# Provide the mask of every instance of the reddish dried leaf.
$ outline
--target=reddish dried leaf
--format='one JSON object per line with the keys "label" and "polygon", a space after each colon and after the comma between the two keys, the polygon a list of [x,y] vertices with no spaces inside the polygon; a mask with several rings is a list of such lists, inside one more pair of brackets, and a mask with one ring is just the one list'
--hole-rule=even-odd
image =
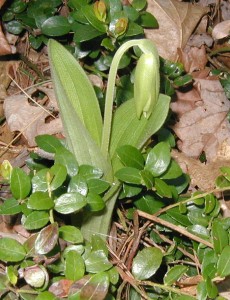
{"label": "reddish dried leaf", "polygon": [[68,296],[70,288],[73,283],[73,281],[72,280],[62,279],[58,281],[53,283],[49,288],[49,291],[53,293],[56,296],[62,298],[64,298]]}
{"label": "reddish dried leaf", "polygon": [[[9,44],[6,38],[5,37],[4,33],[2,32],[2,28],[0,24],[0,56],[8,54],[11,54],[12,52],[11,46]],[[0,4],[1,6],[1,1]]]}
{"label": "reddish dried leaf", "polygon": [[45,254],[49,252],[54,248],[57,243],[58,239],[58,224],[56,223],[52,223],[41,230],[36,239],[35,244],[36,253],[41,254]]}

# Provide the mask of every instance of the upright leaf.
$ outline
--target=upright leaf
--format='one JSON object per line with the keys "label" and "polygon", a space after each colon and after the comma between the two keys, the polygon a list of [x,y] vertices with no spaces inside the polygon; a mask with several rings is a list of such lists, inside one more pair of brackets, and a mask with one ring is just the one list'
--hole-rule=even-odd
{"label": "upright leaf", "polygon": [[16,199],[24,199],[29,193],[31,189],[31,181],[29,177],[22,169],[18,168],[14,168],[12,171],[10,185],[11,191],[13,195]]}
{"label": "upright leaf", "polygon": [[13,239],[9,238],[1,238],[0,241],[0,260],[7,262],[18,262],[24,259],[25,258],[26,252],[23,246],[17,241]]}

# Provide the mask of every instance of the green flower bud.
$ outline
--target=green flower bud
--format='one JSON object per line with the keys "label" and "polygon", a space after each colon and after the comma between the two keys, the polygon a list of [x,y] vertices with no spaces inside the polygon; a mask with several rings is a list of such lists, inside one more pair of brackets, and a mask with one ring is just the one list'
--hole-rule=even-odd
{"label": "green flower bud", "polygon": [[105,22],[106,18],[106,6],[104,2],[104,1],[99,0],[101,1],[96,1],[94,4],[94,12],[97,18],[98,19],[103,22]]}
{"label": "green flower bud", "polygon": [[1,165],[0,168],[0,172],[2,177],[6,180],[10,180],[11,176],[12,170],[13,169],[9,161],[8,160],[4,160]]}
{"label": "green flower bud", "polygon": [[138,61],[135,72],[134,85],[134,101],[135,101],[137,117],[140,119],[141,115],[143,114],[145,118],[149,118],[154,108],[159,96],[160,77],[159,70],[159,56],[155,55],[151,52],[146,52],[148,53],[143,53]]}

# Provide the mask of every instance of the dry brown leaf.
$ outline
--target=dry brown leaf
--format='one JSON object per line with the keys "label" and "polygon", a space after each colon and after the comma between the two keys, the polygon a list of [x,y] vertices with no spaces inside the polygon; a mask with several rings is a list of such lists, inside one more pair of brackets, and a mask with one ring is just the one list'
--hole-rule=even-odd
{"label": "dry brown leaf", "polygon": [[159,25],[159,29],[146,29],[145,31],[146,37],[154,41],[158,48],[160,55],[165,58],[173,61],[177,60],[178,56],[177,51],[178,47],[183,49],[202,16],[208,12],[207,8],[204,8],[198,5],[194,5],[190,3],[180,2],[176,0],[171,0],[167,1],[163,0],[148,0],[148,6],[147,10],[153,14],[158,21]]}
{"label": "dry brown leaf", "polygon": [[[178,146],[181,151],[188,156],[198,158],[204,150],[208,162],[213,161],[216,159],[219,149],[224,141],[228,144],[230,144],[230,125],[226,118],[230,108],[230,103],[227,98],[219,81],[217,80],[212,80],[196,79],[195,86],[202,100],[195,103],[195,107],[181,115],[178,122],[173,127],[173,129],[180,140]],[[181,111],[180,106],[180,99],[178,99],[177,107],[172,107],[174,112]]]}
{"label": "dry brown leaf", "polygon": [[12,51],[11,47],[8,42],[6,38],[5,37],[4,33],[2,32],[2,28],[0,24],[0,56],[10,54],[12,53]]}
{"label": "dry brown leaf", "polygon": [[[40,107],[34,104],[29,102],[27,97],[24,95],[18,94],[20,95],[13,95],[6,98],[4,102],[4,107],[5,115],[6,119],[11,131],[17,131],[22,132],[25,138],[27,139],[29,146],[35,146],[35,136],[42,134],[54,134],[62,132],[62,124],[60,118],[56,119],[52,119],[50,122],[46,123],[47,116],[49,118],[49,113],[45,111]],[[57,106],[55,99],[53,90],[46,91],[46,88],[39,88],[48,95],[49,92],[49,102],[46,108],[52,110],[50,111],[56,110]]]}
{"label": "dry brown leaf", "polygon": [[7,95],[7,88],[9,87],[11,80],[9,76],[8,77],[9,73],[11,76],[18,67],[18,62],[14,61],[0,61],[0,100],[5,98]]}
{"label": "dry brown leaf", "polygon": [[230,1],[228,0],[229,1],[224,1],[222,0],[220,5],[222,17],[223,20],[230,20]]}
{"label": "dry brown leaf", "polygon": [[230,35],[230,20],[226,20],[226,21],[221,22],[216,25],[213,29],[212,33],[212,37],[216,40],[225,38]]}

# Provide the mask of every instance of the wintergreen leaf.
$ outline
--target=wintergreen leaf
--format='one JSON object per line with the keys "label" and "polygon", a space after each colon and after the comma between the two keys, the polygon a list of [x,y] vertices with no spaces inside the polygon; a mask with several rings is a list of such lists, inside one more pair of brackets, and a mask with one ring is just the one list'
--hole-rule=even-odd
{"label": "wintergreen leaf", "polygon": [[18,262],[24,259],[26,255],[26,252],[23,246],[17,241],[13,239],[5,237],[4,239],[4,237],[0,239],[0,260],[4,261],[5,262]]}
{"label": "wintergreen leaf", "polygon": [[10,265],[6,267],[6,273],[7,277],[11,284],[15,286],[17,282],[18,278],[18,273],[15,267],[11,265]]}
{"label": "wintergreen leaf", "polygon": [[50,300],[58,300],[58,299],[55,295],[48,291],[44,291],[46,292],[42,292],[34,299],[37,300],[45,300],[43,299]]}
{"label": "wintergreen leaf", "polygon": [[93,193],[100,194],[104,193],[110,186],[111,185],[107,182],[103,180],[99,179],[91,179],[87,180],[87,182],[88,187],[89,191],[89,192]]}
{"label": "wintergreen leaf", "polygon": [[43,192],[37,191],[39,192],[35,192],[32,194],[31,195],[28,200],[27,205],[29,209],[38,210],[48,210],[54,207],[54,202],[49,196],[48,192]]}
{"label": "wintergreen leaf", "polygon": [[49,278],[48,273],[44,266],[40,265],[33,265],[35,266],[26,267],[24,271],[24,278],[27,283],[28,284],[33,287],[37,288],[41,288],[47,285],[48,280]]}
{"label": "wintergreen leaf", "polygon": [[79,211],[80,210],[87,204],[86,198],[79,193],[75,192],[71,193],[66,193],[57,198],[55,202],[55,206],[54,209],[58,212],[63,214],[67,214]]}
{"label": "wintergreen leaf", "polygon": [[159,248],[151,247],[147,247],[149,248],[145,248],[141,251],[139,251],[135,258],[134,257],[132,268],[132,273],[135,277],[136,278],[140,280],[145,280],[149,278],[156,273],[156,272],[159,268],[162,262],[163,255],[160,249]]}
{"label": "wintergreen leaf", "polygon": [[23,29],[23,27],[21,23],[22,22],[20,22],[16,20],[13,20],[5,24],[6,30],[11,33],[17,35],[21,33]]}
{"label": "wintergreen leaf", "polygon": [[140,170],[136,169],[137,168],[128,167],[124,167],[116,172],[115,175],[118,179],[127,183],[136,184],[141,184],[141,179]]}
{"label": "wintergreen leaf", "polygon": [[68,150],[64,148],[61,148],[56,150],[55,159],[55,163],[63,165],[66,167],[68,175],[72,177],[73,176],[77,174],[78,170],[78,164],[76,159],[74,155]]}
{"label": "wintergreen leaf", "polygon": [[47,174],[49,170],[50,169],[46,168],[39,171],[33,176],[32,181],[32,186],[33,192],[39,191],[46,192],[48,189],[47,178]]}
{"label": "wintergreen leaf", "polygon": [[213,241],[214,249],[217,254],[221,254],[221,253],[225,247],[226,246],[227,246],[229,242],[229,238],[228,231],[224,229],[222,225],[219,220],[214,220],[212,226],[212,237]]}
{"label": "wintergreen leaf", "polygon": [[35,137],[35,140],[38,146],[39,147],[45,151],[51,153],[56,153],[56,151],[60,149],[64,150],[65,149],[60,140],[52,135],[44,134],[45,135],[40,135]]}
{"label": "wintergreen leaf", "polygon": [[0,209],[0,214],[5,215],[13,215],[18,213],[21,212],[21,206],[17,200],[13,198],[12,199],[8,199],[3,202],[3,204],[1,204]]}
{"label": "wintergreen leaf", "polygon": [[218,291],[217,287],[214,282],[213,283],[210,277],[207,277],[205,281],[206,285],[207,294],[209,298],[213,299],[218,295]]}
{"label": "wintergreen leaf", "polygon": [[169,165],[171,160],[170,149],[168,143],[161,142],[159,143],[151,149],[147,156],[145,168],[150,171],[153,175],[154,176],[158,176],[164,173],[167,169]]}
{"label": "wintergreen leaf", "polygon": [[59,228],[59,234],[60,238],[61,238],[66,241],[75,244],[82,243],[83,241],[83,237],[80,230],[74,226],[68,225],[64,225]]}
{"label": "wintergreen leaf", "polygon": [[208,226],[210,218],[209,216],[203,214],[203,210],[198,208],[194,208],[189,211],[187,215],[190,222],[195,225],[198,224],[205,227]]}
{"label": "wintergreen leaf", "polygon": [[164,284],[169,285],[171,285],[175,283],[188,269],[188,267],[181,265],[177,265],[168,270],[164,277]]}
{"label": "wintergreen leaf", "polygon": [[136,207],[140,210],[141,210],[150,214],[154,214],[155,213],[159,210],[164,206],[164,202],[159,200],[160,199],[155,199],[153,196],[146,194],[139,199],[134,202]]}
{"label": "wintergreen leaf", "polygon": [[209,194],[205,196],[205,208],[204,212],[207,214],[211,213],[215,207],[216,205],[217,200],[215,196],[213,194]]}
{"label": "wintergreen leaf", "polygon": [[91,252],[85,261],[86,269],[87,272],[92,273],[97,273],[108,270],[109,269],[113,266],[112,265],[109,261],[104,251],[102,250],[98,250]]}
{"label": "wintergreen leaf", "polygon": [[28,196],[29,193],[31,189],[31,182],[30,178],[22,169],[18,168],[13,168],[11,175],[10,185],[11,191],[13,195],[16,199],[23,199]]}
{"label": "wintergreen leaf", "polygon": [[42,23],[41,28],[42,33],[49,36],[61,36],[66,34],[70,32],[71,26],[69,22],[68,23],[68,18],[65,17],[60,15],[55,15],[57,16],[53,16],[47,19]]}
{"label": "wintergreen leaf", "polygon": [[93,9],[93,5],[84,5],[81,10],[91,25],[99,31],[103,33],[106,33],[106,28],[104,24],[99,20],[98,19],[95,14]]}
{"label": "wintergreen leaf", "polygon": [[75,251],[68,251],[65,256],[65,277],[68,279],[75,281],[80,279],[84,276],[85,270],[85,264],[83,259],[81,255]]}
{"label": "wintergreen leaf", "polygon": [[86,180],[93,179],[101,178],[103,175],[103,171],[99,168],[94,167],[91,165],[84,165],[84,164],[79,166],[79,174],[83,176]]}
{"label": "wintergreen leaf", "polygon": [[207,299],[207,292],[206,285],[204,281],[201,281],[197,286],[197,299],[199,300],[203,300]]}
{"label": "wintergreen leaf", "polygon": [[144,168],[144,159],[140,151],[136,148],[130,145],[123,145],[117,149],[117,154],[122,163],[127,167],[132,167],[141,170]]}
{"label": "wintergreen leaf", "polygon": [[142,27],[149,28],[158,28],[159,25],[155,17],[150,13],[146,11],[142,12],[141,12],[138,19],[138,24],[142,26]]}
{"label": "wintergreen leaf", "polygon": [[229,275],[230,275],[230,247],[229,245],[225,247],[221,253],[217,264],[217,272],[220,277],[225,277]]}
{"label": "wintergreen leaf", "polygon": [[162,197],[171,198],[172,196],[172,192],[170,187],[162,180],[158,178],[155,178],[154,181],[154,186],[158,195]]}
{"label": "wintergreen leaf", "polygon": [[99,31],[91,25],[89,24],[82,24],[75,22],[72,26],[73,31],[75,32],[74,36],[74,40],[76,43],[80,43],[86,41],[88,41],[95,38],[96,37],[103,35],[104,34],[100,31]]}
{"label": "wintergreen leaf", "polygon": [[49,216],[48,212],[44,211],[32,211],[26,218],[24,224],[23,224],[26,229],[31,230],[38,229],[44,227],[49,221]]}
{"label": "wintergreen leaf", "polygon": [[146,186],[146,188],[150,190],[151,189],[153,188],[154,184],[154,179],[152,173],[147,170],[141,170],[140,172],[142,184]]}
{"label": "wintergreen leaf", "polygon": [[147,3],[147,0],[133,0],[131,5],[138,11],[143,10]]}
{"label": "wintergreen leaf", "polygon": [[39,233],[35,241],[35,247],[36,253],[41,254],[46,254],[52,250],[54,248],[58,241],[58,224],[55,222],[42,229]]}
{"label": "wintergreen leaf", "polygon": [[108,248],[105,241],[98,235],[97,234],[93,234],[91,238],[91,242],[92,250],[93,251],[101,250],[104,251],[104,252],[107,257],[109,253]]}
{"label": "wintergreen leaf", "polygon": [[72,177],[68,186],[68,192],[77,192],[84,196],[86,196],[88,192],[88,188],[86,180],[81,174],[78,174]]}
{"label": "wintergreen leaf", "polygon": [[48,175],[49,173],[49,187],[51,191],[53,191],[60,187],[66,179],[67,173],[66,167],[60,164],[55,163],[50,169]]}
{"label": "wintergreen leaf", "polygon": [[209,237],[209,233],[208,229],[205,229],[207,228],[201,225],[197,224],[195,225],[190,226],[186,229],[188,229],[188,231],[202,238],[208,240],[210,236]]}
{"label": "wintergreen leaf", "polygon": [[86,197],[87,203],[87,209],[89,209],[89,211],[94,212],[103,210],[105,207],[105,203],[102,197],[97,194],[90,192],[89,192]]}

